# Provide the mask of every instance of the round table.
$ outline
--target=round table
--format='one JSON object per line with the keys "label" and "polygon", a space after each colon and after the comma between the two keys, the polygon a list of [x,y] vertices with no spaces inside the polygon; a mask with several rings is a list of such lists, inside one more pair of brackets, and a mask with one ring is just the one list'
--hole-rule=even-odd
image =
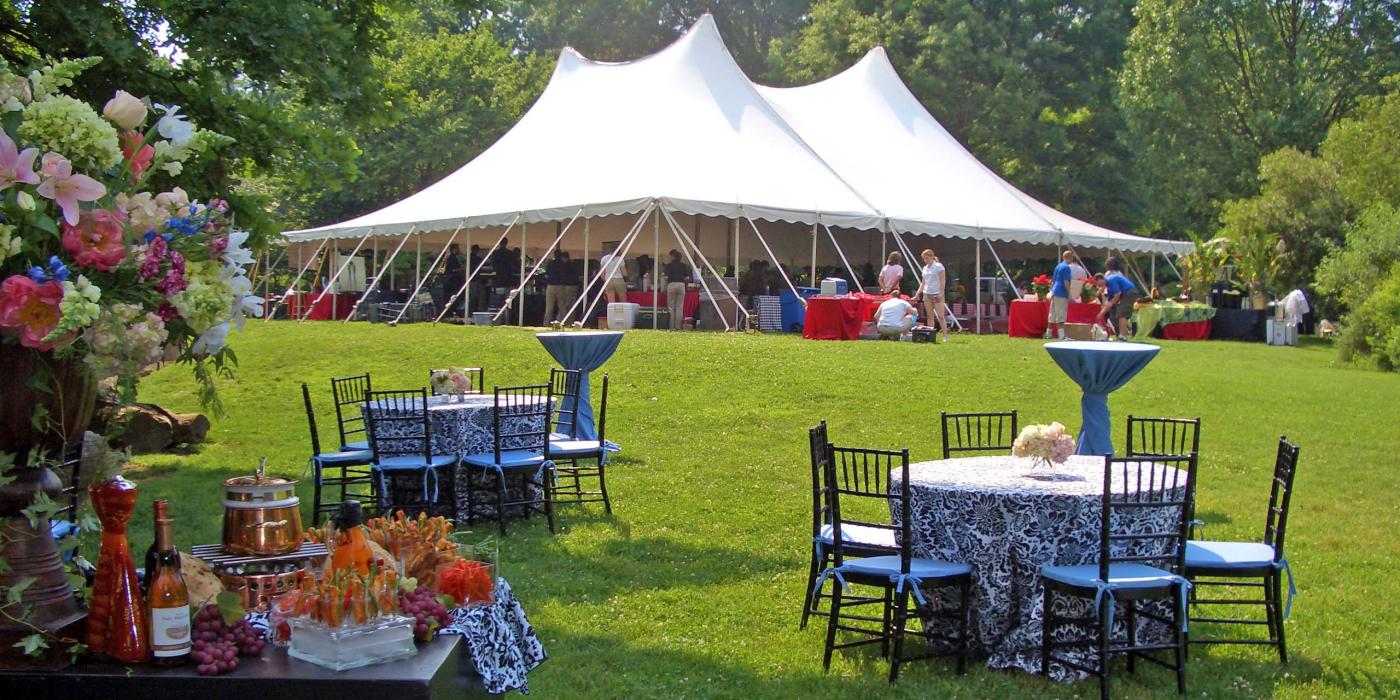
{"label": "round table", "polygon": [[[1077,565],[1097,562],[1102,507],[1103,457],[1075,456],[1052,470],[1031,470],[1030,460],[1007,456],[950,459],[917,463],[910,466],[911,536],[915,556],[965,563],[973,567],[971,645],[973,652],[987,656],[989,668],[1016,668],[1039,674],[1042,609],[1041,566]],[[1160,508],[1137,512],[1121,526],[1136,532],[1162,531],[1165,526]],[[1056,610],[1076,616],[1092,615],[1091,603],[1058,598]],[[1051,676],[1059,680],[1074,680],[1080,675],[1066,667],[1052,663]],[[1144,639],[1165,635],[1166,628],[1155,624],[1139,627]],[[896,473],[891,488],[894,494],[902,493],[903,485]],[[1090,650],[1064,650],[1069,659]],[[1031,475],[1053,475],[1054,480],[1041,480]],[[1160,473],[1154,483],[1164,483]],[[1122,627],[1122,615],[1115,624]]]}
{"label": "round table", "polygon": [[[432,453],[436,455],[455,455],[460,457],[493,452],[495,436],[493,422],[495,404],[493,394],[456,396],[431,396],[427,398]],[[491,489],[495,488],[494,476],[486,479],[482,470],[459,467],[456,480],[456,512],[459,519],[467,517],[466,490],[468,482],[480,488],[483,482]],[[507,433],[513,433],[544,429],[539,418],[507,417]],[[380,440],[412,432],[410,426],[404,423],[380,424],[380,428],[388,428],[388,435],[377,435]],[[524,495],[517,480],[507,480],[507,496],[512,500],[524,499]],[[494,507],[489,504],[477,503],[475,509],[477,517],[494,517]],[[388,408],[376,402],[371,402],[368,407],[370,417],[384,415]],[[509,449],[523,446],[523,441],[517,438],[506,440],[502,448]],[[543,496],[533,486],[530,490],[536,500]]]}
{"label": "round table", "polygon": [[1106,396],[1125,384],[1148,364],[1160,350],[1159,346],[1140,343],[1093,341],[1060,341],[1047,343],[1044,347],[1058,365],[1082,390],[1081,406],[1082,424],[1077,440],[1076,453],[1082,455],[1107,455],[1113,453],[1110,416]]}

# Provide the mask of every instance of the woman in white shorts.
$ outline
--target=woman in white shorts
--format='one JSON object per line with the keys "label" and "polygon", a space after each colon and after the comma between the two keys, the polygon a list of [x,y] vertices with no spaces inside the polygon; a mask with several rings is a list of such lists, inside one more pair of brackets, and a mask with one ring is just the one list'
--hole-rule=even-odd
{"label": "woman in white shorts", "polygon": [[946,270],[931,249],[924,249],[921,254],[923,263],[921,283],[916,296],[922,299],[924,309],[930,326],[936,321],[944,343],[948,342],[948,334],[945,302]]}

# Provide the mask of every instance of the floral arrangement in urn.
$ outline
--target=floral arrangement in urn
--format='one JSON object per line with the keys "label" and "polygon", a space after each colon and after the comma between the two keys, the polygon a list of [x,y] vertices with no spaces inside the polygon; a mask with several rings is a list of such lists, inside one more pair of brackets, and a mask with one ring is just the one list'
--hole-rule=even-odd
{"label": "floral arrangement in urn", "polygon": [[1092,278],[1084,279],[1080,294],[1080,301],[1084,303],[1089,303],[1094,302],[1099,291],[1098,287],[1095,285]]}
{"label": "floral arrangement in urn", "polygon": [[99,110],[62,92],[78,74],[101,59],[65,60],[21,76],[0,61],[0,284],[0,342],[84,363],[95,379],[114,377],[123,398],[133,399],[139,370],[160,357],[167,344],[182,349],[182,360],[192,363],[205,403],[215,404],[211,367],[224,373],[231,358],[224,345],[227,332],[263,310],[245,270],[255,259],[244,246],[249,234],[231,228],[228,203],[218,198],[200,202],[178,187],[159,193],[146,187],[153,173],[181,174],[184,160],[228,141],[226,137],[195,127],[172,105],[153,104],[120,90]]}
{"label": "floral arrangement in urn", "polygon": [[1013,444],[1012,453],[1015,457],[1032,459],[1034,466],[1052,468],[1057,464],[1062,464],[1075,452],[1075,439],[1067,434],[1065,427],[1057,421],[1048,425],[1040,424],[1029,425],[1022,429]]}
{"label": "floral arrangement in urn", "polygon": [[1031,280],[1031,287],[1039,300],[1044,300],[1051,290],[1053,282],[1049,276],[1045,274],[1041,274]]}

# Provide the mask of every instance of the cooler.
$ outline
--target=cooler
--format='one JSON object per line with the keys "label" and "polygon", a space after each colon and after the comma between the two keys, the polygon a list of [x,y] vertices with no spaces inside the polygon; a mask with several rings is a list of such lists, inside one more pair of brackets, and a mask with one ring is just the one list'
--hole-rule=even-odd
{"label": "cooler", "polygon": [[645,329],[649,329],[653,328],[653,317],[656,317],[656,327],[660,329],[670,329],[670,316],[669,309],[664,307],[639,307],[636,313],[634,325],[630,327]]}
{"label": "cooler", "polygon": [[629,330],[635,327],[637,315],[640,308],[640,304],[620,302],[612,302],[607,305],[608,330]]}
{"label": "cooler", "polygon": [[781,324],[783,330],[793,332],[802,332],[805,324],[806,312],[805,307],[799,300],[798,294],[804,300],[817,294],[822,290],[812,287],[797,287],[798,296],[789,290],[780,292],[778,296],[781,307]]}
{"label": "cooler", "polygon": [[848,293],[848,286],[846,280],[838,278],[826,278],[821,281],[820,294],[827,296],[843,295]]}

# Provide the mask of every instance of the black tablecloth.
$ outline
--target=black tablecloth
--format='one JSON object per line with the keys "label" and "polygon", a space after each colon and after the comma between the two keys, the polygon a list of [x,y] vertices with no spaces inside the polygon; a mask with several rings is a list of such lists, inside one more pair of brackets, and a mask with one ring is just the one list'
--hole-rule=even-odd
{"label": "black tablecloth", "polygon": [[1215,340],[1231,340],[1257,342],[1265,342],[1266,322],[1270,312],[1247,309],[1237,309],[1219,308],[1212,320],[1210,339]]}

